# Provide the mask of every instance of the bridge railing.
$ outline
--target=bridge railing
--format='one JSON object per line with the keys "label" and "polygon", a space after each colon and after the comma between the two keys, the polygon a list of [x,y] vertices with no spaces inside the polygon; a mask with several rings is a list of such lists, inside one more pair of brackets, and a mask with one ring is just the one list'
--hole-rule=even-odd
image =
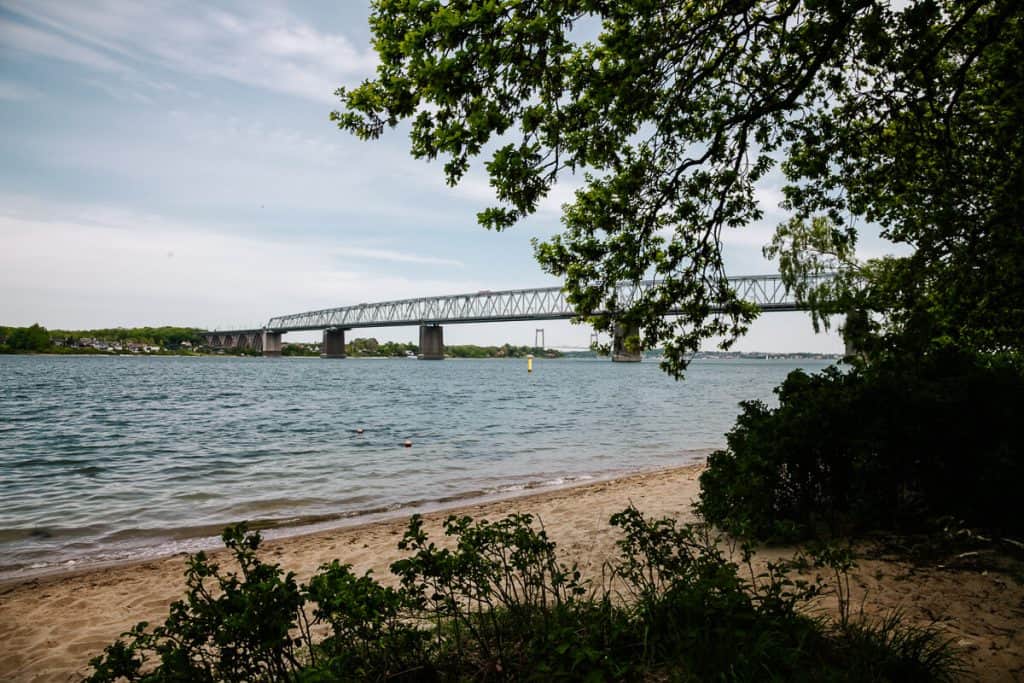
{"label": "bridge railing", "polygon": [[[481,292],[416,298],[323,309],[271,318],[266,327],[275,332],[344,328],[398,326],[424,324],[516,321],[525,320],[568,319],[575,314],[561,287],[540,288]],[[737,291],[739,298],[756,304],[764,310],[780,311],[800,309],[794,297],[786,288],[780,275],[756,275],[729,278],[729,282]],[[654,283],[649,281],[634,285],[619,288],[619,300],[627,305]],[[821,282],[831,277],[830,273],[810,277]]]}

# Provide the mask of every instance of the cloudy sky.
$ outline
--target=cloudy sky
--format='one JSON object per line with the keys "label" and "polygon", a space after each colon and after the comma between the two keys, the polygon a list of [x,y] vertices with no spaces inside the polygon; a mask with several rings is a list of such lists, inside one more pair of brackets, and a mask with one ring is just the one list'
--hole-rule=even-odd
{"label": "cloudy sky", "polygon": [[[513,230],[493,234],[476,225],[475,215],[491,197],[486,181],[477,173],[456,190],[445,187],[440,166],[411,159],[404,134],[395,130],[376,143],[363,143],[333,127],[327,116],[337,105],[333,90],[371,77],[375,63],[367,26],[368,3],[357,0],[310,3],[127,3],[122,1],[0,0],[0,295],[0,324],[74,328],[171,324],[217,327],[260,325],[273,315],[362,302],[438,294],[559,284],[534,263],[529,240],[558,232],[560,204],[572,196],[571,182],[558,187],[538,215]],[[764,315],[738,349],[841,351],[837,335],[815,335],[804,314]],[[548,346],[586,346],[590,330],[565,323],[448,326],[446,343],[532,343],[534,327],[545,327]],[[777,188],[762,187],[766,222],[727,235],[728,268],[734,275],[774,272],[759,252],[779,218]],[[367,331],[382,339],[413,340],[415,328]]]}

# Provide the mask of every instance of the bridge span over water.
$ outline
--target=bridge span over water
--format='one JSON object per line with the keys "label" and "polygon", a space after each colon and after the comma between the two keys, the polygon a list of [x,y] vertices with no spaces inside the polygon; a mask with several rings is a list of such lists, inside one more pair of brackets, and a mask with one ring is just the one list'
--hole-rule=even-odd
{"label": "bridge span over water", "polygon": [[[214,331],[204,333],[208,345],[215,348],[243,347],[261,350],[265,356],[280,355],[282,334],[289,332],[323,330],[322,358],[345,358],[345,332],[354,328],[364,328],[417,325],[420,329],[419,344],[422,359],[443,359],[443,324],[557,320],[574,318],[575,313],[561,287],[546,287],[437,296],[343,306],[274,317],[261,329]],[[728,278],[741,300],[753,303],[766,312],[802,310],[778,274],[734,277]],[[639,331],[622,326],[616,328],[613,337],[613,360],[637,361],[641,354],[625,349],[624,340]],[[650,281],[618,288],[619,305],[628,306],[654,284]],[[831,274],[811,276],[812,282],[832,278]]]}

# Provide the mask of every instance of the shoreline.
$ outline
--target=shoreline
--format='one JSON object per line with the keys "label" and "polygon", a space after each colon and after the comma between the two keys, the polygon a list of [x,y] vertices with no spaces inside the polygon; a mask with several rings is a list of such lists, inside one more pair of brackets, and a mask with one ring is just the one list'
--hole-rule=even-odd
{"label": "shoreline", "polygon": [[[184,596],[185,552],[170,556],[114,564],[108,567],[84,567],[47,575],[0,582],[0,641],[6,644],[7,656],[0,659],[0,681],[79,681],[88,671],[87,661],[139,621],[162,622],[171,602]],[[647,514],[691,519],[690,505],[698,489],[697,478],[704,465],[700,463],[629,474],[552,489],[530,491],[496,501],[465,503],[421,514],[433,539],[442,539],[442,521],[453,513],[496,519],[518,511],[535,514],[558,545],[563,561],[577,561],[585,575],[598,576],[602,563],[614,550],[614,530],[607,524],[611,515],[633,502]],[[352,564],[355,572],[371,571],[385,584],[398,584],[387,568],[403,554],[396,547],[407,525],[409,514],[399,513],[384,519],[280,538],[264,538],[259,555],[296,573],[299,581],[306,581],[320,565],[335,559]],[[222,562],[228,555],[223,548],[207,554]]]}
{"label": "shoreline", "polygon": [[[295,538],[341,530],[356,529],[370,525],[408,519],[413,514],[425,515],[451,513],[465,508],[533,498],[589,485],[692,467],[703,467],[706,459],[715,449],[707,448],[684,452],[687,462],[626,469],[621,468],[576,475],[564,475],[550,481],[531,480],[506,484],[491,490],[473,490],[436,499],[410,501],[394,506],[308,516],[293,516],[245,520],[251,530],[260,532],[265,541],[287,541]],[[151,536],[150,543],[131,548],[118,557],[106,557],[117,549],[99,549],[76,557],[51,561],[42,566],[30,565],[8,569],[0,566],[0,591],[9,586],[36,579],[53,579],[137,564],[223,548],[219,534],[226,527],[244,520],[230,520],[223,523],[177,528],[183,535],[176,537]]]}
{"label": "shoreline", "polygon": [[[185,564],[184,554],[0,583],[0,642],[5,643],[5,656],[0,659],[0,680],[15,682],[78,681],[88,672],[88,661],[138,621],[163,622],[170,602],[183,597]],[[908,624],[935,625],[963,651],[968,669],[980,680],[1013,681],[1024,675],[1024,586],[994,572],[925,567],[899,560],[862,557],[851,575],[854,605],[866,596],[866,614],[877,617],[899,609]],[[557,545],[560,561],[577,564],[584,577],[598,580],[605,561],[616,555],[617,531],[608,524],[609,517],[631,503],[651,518],[674,517],[683,522],[694,520],[691,505],[699,491],[698,478],[705,465],[695,464],[630,474],[553,489],[533,491],[498,501],[467,503],[423,514],[424,527],[434,541],[444,544],[440,524],[452,513],[494,520],[516,512],[534,514]],[[403,555],[396,547],[409,521],[406,513],[384,519],[280,538],[265,538],[259,556],[297,574],[298,581],[307,581],[320,565],[335,559],[352,564],[356,574],[369,570],[385,585],[398,583],[387,567]],[[758,561],[789,555],[793,548],[760,550]],[[225,550],[209,553],[217,562],[226,559]],[[835,602],[826,598],[821,608],[830,610]]]}

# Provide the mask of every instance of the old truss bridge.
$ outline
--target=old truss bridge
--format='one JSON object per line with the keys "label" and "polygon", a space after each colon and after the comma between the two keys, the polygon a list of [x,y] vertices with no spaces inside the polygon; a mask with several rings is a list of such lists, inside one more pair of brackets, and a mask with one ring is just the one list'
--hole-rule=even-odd
{"label": "old truss bridge", "polygon": [[[216,348],[244,346],[262,351],[264,355],[280,355],[282,333],[299,331],[324,330],[322,356],[330,358],[343,358],[345,354],[344,332],[354,328],[419,325],[421,358],[443,359],[443,324],[569,319],[575,315],[561,287],[542,288],[494,291],[417,298],[330,308],[274,317],[261,329],[214,331],[205,333],[207,344]],[[728,279],[741,299],[756,304],[762,311],[771,312],[801,310],[794,297],[786,288],[779,274],[733,277]],[[613,360],[639,360],[639,353],[631,353],[624,348],[622,341],[638,331],[623,328],[615,330]],[[628,305],[651,286],[651,281],[636,285],[619,287],[619,305]],[[831,274],[811,276],[812,284],[831,278]]]}

